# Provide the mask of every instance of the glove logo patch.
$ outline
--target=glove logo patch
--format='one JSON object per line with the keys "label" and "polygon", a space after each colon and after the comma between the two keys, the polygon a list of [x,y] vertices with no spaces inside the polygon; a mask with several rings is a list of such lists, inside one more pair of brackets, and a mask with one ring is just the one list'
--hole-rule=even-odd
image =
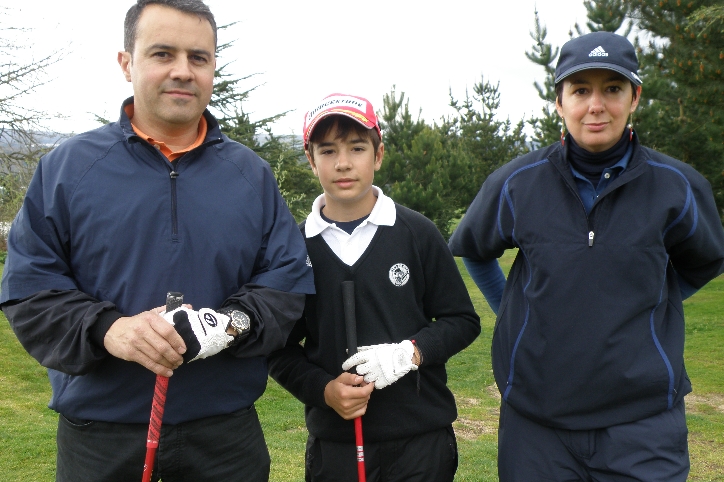
{"label": "glove logo patch", "polygon": [[211,313],[207,312],[208,313],[204,313],[203,317],[205,322],[210,326],[212,327],[216,327],[218,323],[216,318]]}
{"label": "glove logo patch", "polygon": [[392,266],[389,271],[389,278],[393,285],[400,287],[404,286],[409,280],[410,274],[410,270],[404,263],[399,263]]}

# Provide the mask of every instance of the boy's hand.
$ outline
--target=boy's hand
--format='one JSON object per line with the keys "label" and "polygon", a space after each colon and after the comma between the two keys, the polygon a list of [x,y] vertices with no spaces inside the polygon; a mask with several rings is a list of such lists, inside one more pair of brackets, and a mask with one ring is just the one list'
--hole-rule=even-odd
{"label": "boy's hand", "polygon": [[393,383],[410,371],[419,369],[413,362],[415,350],[411,340],[404,340],[396,344],[382,344],[359,347],[357,353],[346,360],[341,367],[346,371],[357,365],[357,373],[364,376],[364,380],[369,383],[373,383],[378,390]]}
{"label": "boy's hand", "polygon": [[339,414],[344,420],[350,420],[364,415],[371,393],[374,388],[374,384],[366,384],[362,376],[344,372],[327,384],[324,392],[325,402]]}

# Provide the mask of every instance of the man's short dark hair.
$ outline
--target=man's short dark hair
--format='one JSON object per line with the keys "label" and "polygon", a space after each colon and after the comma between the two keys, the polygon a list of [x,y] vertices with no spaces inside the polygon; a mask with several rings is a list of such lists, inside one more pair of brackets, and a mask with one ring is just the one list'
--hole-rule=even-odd
{"label": "man's short dark hair", "polygon": [[381,140],[375,129],[369,129],[358,122],[344,115],[329,115],[318,122],[313,131],[309,140],[308,151],[314,160],[313,148],[315,143],[320,143],[336,125],[336,135],[335,139],[345,139],[349,134],[354,133],[363,139],[369,139],[373,146],[374,152],[377,153]]}
{"label": "man's short dark hair", "polygon": [[202,0],[137,0],[137,3],[128,10],[125,18],[124,27],[124,50],[132,54],[136,39],[138,22],[144,8],[149,5],[156,4],[166,6],[180,11],[186,13],[196,15],[210,23],[214,34],[214,45],[217,46],[217,26],[213,15],[208,6]]}

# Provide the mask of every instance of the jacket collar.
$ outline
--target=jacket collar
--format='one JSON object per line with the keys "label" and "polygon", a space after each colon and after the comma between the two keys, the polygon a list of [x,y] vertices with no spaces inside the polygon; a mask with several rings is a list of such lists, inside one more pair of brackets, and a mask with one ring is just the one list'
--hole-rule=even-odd
{"label": "jacket collar", "polygon": [[[220,129],[219,124],[215,117],[206,108],[203,113],[203,114],[207,122],[207,133],[204,142],[201,146],[206,146],[215,144],[224,141],[223,135]],[[126,106],[134,103],[134,97],[132,96],[123,101],[120,112],[119,124],[127,141],[137,141],[142,140],[135,132],[131,126],[131,122],[125,111]]]}
{"label": "jacket collar", "polygon": [[[650,158],[650,156],[646,148],[641,145],[637,134],[634,132],[633,141],[633,152],[626,168],[606,189],[602,195],[639,176],[644,172],[643,167]],[[571,165],[568,159],[568,143],[564,146],[559,141],[547,148],[548,150],[545,156],[557,169],[569,185],[577,192],[577,189],[571,169]]]}
{"label": "jacket collar", "polygon": [[[549,160],[558,166],[570,169],[570,163],[568,160],[568,155],[570,143],[568,142],[563,145],[557,142],[549,147],[550,150],[547,156]],[[626,167],[626,171],[630,170],[647,160],[649,156],[641,145],[638,136],[635,131],[631,141],[633,144],[633,151],[630,159]]]}

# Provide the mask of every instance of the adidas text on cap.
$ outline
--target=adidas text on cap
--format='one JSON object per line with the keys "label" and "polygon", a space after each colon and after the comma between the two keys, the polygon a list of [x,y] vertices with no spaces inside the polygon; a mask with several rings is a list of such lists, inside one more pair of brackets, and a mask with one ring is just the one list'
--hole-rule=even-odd
{"label": "adidas text on cap", "polygon": [[633,45],[623,36],[609,32],[594,32],[570,40],[562,47],[555,72],[555,84],[557,84],[572,74],[583,70],[594,69],[606,69],[616,71],[637,85],[641,85],[642,81],[638,74],[638,62]]}
{"label": "adidas text on cap", "polygon": [[305,114],[303,132],[304,148],[307,149],[311,135],[315,127],[320,120],[330,115],[344,115],[358,122],[368,129],[374,128],[377,132],[381,140],[382,136],[377,117],[372,105],[369,101],[361,97],[336,93],[326,97],[317,105]]}

